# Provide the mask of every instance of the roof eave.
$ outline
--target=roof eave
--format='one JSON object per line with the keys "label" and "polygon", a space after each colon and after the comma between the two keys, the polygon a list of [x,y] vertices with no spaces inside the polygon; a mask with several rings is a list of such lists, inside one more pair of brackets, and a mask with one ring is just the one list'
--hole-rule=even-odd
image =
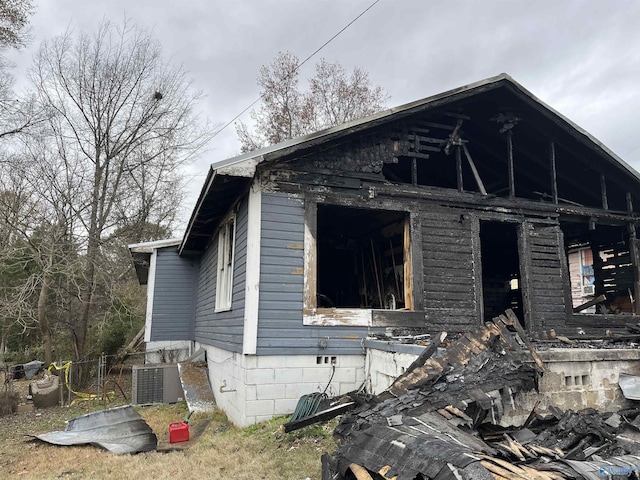
{"label": "roof eave", "polygon": [[400,114],[409,115],[430,107],[433,103],[459,95],[469,94],[480,88],[494,88],[502,82],[507,80],[512,83],[517,84],[507,73],[502,74],[444,92],[419,100],[385,110],[369,116],[349,121],[340,125],[328,128],[306,135],[294,138],[260,149],[249,152],[217,162],[211,165],[212,169],[222,172],[231,171],[231,167],[246,168],[251,165],[255,166],[265,160],[270,160],[323,142],[332,138],[356,132],[370,127],[372,123],[382,123],[391,118],[396,117]]}
{"label": "roof eave", "polygon": [[169,247],[176,246],[180,244],[182,240],[181,238],[173,238],[171,239],[166,239],[155,241],[137,243],[128,245],[128,249],[133,253],[153,253],[153,251],[159,248]]}

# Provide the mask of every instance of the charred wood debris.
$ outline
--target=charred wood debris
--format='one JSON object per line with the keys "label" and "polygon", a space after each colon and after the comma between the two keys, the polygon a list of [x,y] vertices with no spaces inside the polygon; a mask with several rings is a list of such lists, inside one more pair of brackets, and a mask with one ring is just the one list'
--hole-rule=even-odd
{"label": "charred wood debris", "polygon": [[[516,410],[515,397],[519,392],[537,392],[537,380],[545,368],[514,313],[509,310],[476,330],[459,336],[445,345],[446,332],[432,337],[431,342],[413,363],[387,390],[373,397],[356,392],[341,400],[333,410],[344,414],[334,432],[338,447],[335,453],[322,455],[323,480],[438,480],[569,479],[640,478],[640,408],[605,413],[590,409],[575,411],[549,407],[545,415],[539,412],[537,402],[522,426],[503,427],[498,424],[506,406]],[[335,416],[319,411],[318,421]]]}

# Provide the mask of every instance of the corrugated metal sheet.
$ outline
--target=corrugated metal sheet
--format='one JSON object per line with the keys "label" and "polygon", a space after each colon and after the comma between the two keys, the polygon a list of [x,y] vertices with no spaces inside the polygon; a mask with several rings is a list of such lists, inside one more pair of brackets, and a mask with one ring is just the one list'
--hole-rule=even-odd
{"label": "corrugated metal sheet", "polygon": [[65,430],[46,433],[33,436],[41,440],[52,444],[66,446],[74,445],[91,444],[119,454],[134,453],[156,450],[157,446],[157,438],[150,427],[131,405],[90,413],[73,419],[68,424]]}

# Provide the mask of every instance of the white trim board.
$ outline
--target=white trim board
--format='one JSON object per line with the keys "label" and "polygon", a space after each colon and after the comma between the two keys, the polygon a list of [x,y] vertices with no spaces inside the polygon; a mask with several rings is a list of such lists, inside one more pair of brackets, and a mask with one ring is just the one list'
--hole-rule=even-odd
{"label": "white trim board", "polygon": [[259,299],[261,249],[261,188],[259,182],[255,181],[249,193],[248,204],[248,214],[247,237],[245,295],[245,305],[243,339],[243,354],[250,355],[256,354],[257,349]]}

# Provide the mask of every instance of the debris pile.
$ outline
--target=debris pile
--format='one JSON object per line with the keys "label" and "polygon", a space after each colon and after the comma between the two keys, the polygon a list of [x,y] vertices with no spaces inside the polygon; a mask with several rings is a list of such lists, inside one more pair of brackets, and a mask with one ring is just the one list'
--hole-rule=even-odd
{"label": "debris pile", "polygon": [[540,415],[535,407],[521,427],[505,427],[498,425],[506,408],[516,409],[514,395],[536,389],[538,376],[544,369],[513,312],[508,311],[475,331],[463,335],[443,349],[438,348],[446,335],[442,333],[409,368],[385,391],[343,417],[335,432],[339,447],[335,456],[323,456],[323,480],[364,479],[426,480],[541,479],[547,480],[564,479],[628,478],[640,472],[640,409],[609,413],[599,413],[591,409],[577,412],[552,408],[548,415]]}

